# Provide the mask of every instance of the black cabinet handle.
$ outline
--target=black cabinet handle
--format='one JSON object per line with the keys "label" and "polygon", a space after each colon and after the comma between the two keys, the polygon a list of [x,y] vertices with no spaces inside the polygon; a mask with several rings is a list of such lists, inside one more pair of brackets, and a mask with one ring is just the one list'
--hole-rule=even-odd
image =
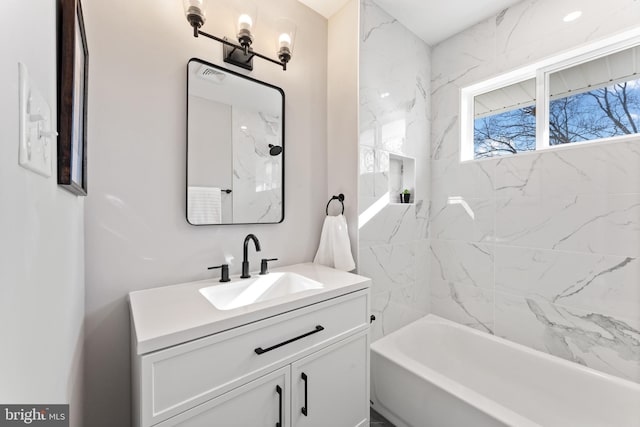
{"label": "black cabinet handle", "polygon": [[301,377],[304,382],[304,405],[301,409],[301,411],[304,416],[308,416],[308,387],[307,389],[308,383],[308,379],[307,375],[303,372],[301,375]]}
{"label": "black cabinet handle", "polygon": [[314,330],[301,335],[270,347],[264,349],[261,347],[259,347],[254,350],[256,354],[260,355],[288,344],[290,343],[306,337],[324,330],[324,327],[320,325],[317,325]]}
{"label": "black cabinet handle", "polygon": [[283,402],[283,398],[282,389],[278,384],[276,387],[276,392],[278,393],[279,397],[279,420],[276,424],[276,427],[282,427],[282,420]]}

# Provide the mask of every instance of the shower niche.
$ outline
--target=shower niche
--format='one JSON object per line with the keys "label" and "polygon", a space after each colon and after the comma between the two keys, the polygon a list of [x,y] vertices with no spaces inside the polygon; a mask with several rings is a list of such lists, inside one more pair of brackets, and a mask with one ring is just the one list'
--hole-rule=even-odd
{"label": "shower niche", "polygon": [[[389,187],[390,203],[414,203],[415,194],[415,159],[397,154],[389,153]],[[405,192],[408,192],[409,196],[407,197]]]}

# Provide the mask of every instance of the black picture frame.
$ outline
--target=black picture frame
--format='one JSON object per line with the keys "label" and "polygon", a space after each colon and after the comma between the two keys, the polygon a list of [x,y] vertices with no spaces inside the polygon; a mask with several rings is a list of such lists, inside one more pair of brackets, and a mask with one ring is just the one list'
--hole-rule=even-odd
{"label": "black picture frame", "polygon": [[87,196],[87,96],[89,55],[82,10],[80,0],[59,0],[58,63],[58,124],[59,134],[58,138],[57,163],[58,184],[72,193],[81,196]]}

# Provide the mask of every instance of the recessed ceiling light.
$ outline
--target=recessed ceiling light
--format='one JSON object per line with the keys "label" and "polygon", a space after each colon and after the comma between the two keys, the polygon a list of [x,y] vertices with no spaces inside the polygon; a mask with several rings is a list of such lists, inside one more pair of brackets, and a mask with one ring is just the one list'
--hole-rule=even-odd
{"label": "recessed ceiling light", "polygon": [[582,14],[582,12],[580,11],[575,11],[566,15],[563,19],[564,22],[571,22],[579,18]]}
{"label": "recessed ceiling light", "polygon": [[385,98],[391,95],[390,94],[389,92],[385,92],[381,94],[380,97],[384,99]]}

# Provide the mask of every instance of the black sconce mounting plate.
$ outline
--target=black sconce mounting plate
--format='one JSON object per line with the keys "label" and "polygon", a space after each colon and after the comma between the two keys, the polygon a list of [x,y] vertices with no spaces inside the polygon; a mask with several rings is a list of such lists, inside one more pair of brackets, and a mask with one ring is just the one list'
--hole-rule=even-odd
{"label": "black sconce mounting plate", "polygon": [[245,51],[236,47],[224,44],[223,47],[224,62],[252,71],[253,69],[253,58],[255,55],[249,47],[248,51],[245,55]]}

